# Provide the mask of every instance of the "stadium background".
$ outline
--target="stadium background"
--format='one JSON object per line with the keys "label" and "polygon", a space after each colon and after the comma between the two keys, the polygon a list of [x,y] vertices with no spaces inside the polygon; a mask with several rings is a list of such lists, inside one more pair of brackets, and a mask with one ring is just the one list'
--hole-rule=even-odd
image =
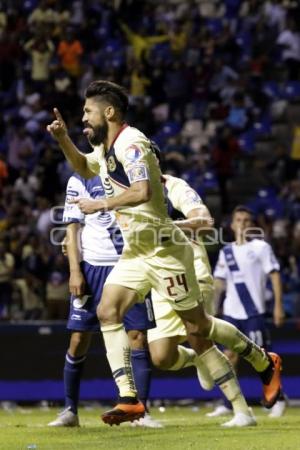
{"label": "stadium background", "polygon": [[[291,398],[300,398],[298,359],[299,355],[300,277],[300,86],[299,78],[300,56],[300,9],[297,1],[228,0],[154,1],[123,0],[26,1],[0,1],[0,324],[1,348],[0,400],[59,400],[63,399],[62,368],[68,337],[64,325],[68,307],[68,267],[58,245],[52,244],[62,236],[59,207],[53,217],[51,207],[63,205],[65,185],[71,172],[57,146],[44,129],[52,118],[52,108],[57,105],[66,120],[72,138],[81,149],[88,151],[88,146],[81,132],[82,103],[85,89],[91,80],[98,78],[110,79],[126,86],[130,95],[131,105],[128,120],[156,141],[163,151],[166,171],[184,178],[200,193],[227,238],[230,209],[241,202],[251,207],[281,263],[285,310],[288,320],[282,329],[274,331],[274,348],[283,354],[285,363],[284,388]],[[82,399],[111,398],[114,392],[103,349],[96,338],[91,350],[82,391]],[[188,370],[177,376],[155,371],[151,397],[187,398],[206,398]],[[259,384],[248,369],[241,367],[242,386],[249,399],[259,397]],[[213,266],[218,250],[218,245],[209,245],[208,250]]]}

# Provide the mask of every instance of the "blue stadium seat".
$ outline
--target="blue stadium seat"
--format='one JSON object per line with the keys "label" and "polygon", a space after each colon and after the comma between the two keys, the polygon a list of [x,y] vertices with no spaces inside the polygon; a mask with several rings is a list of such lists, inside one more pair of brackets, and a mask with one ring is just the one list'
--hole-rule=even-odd
{"label": "blue stadium seat", "polygon": [[255,122],[254,121],[253,128],[254,136],[257,138],[264,136],[269,136],[271,133],[271,120],[269,116],[267,115],[264,116],[264,117],[259,120]]}
{"label": "blue stadium seat", "polygon": [[244,133],[241,134],[238,140],[238,142],[243,152],[247,153],[251,153],[254,149],[255,145],[255,134],[253,130],[249,130]]}
{"label": "blue stadium seat", "polygon": [[281,99],[283,95],[282,91],[280,88],[279,84],[275,81],[265,81],[263,84],[263,92],[271,98],[275,100],[276,99]]}
{"label": "blue stadium seat", "polygon": [[255,215],[263,214],[268,217],[274,219],[278,219],[284,216],[284,205],[283,201],[277,198],[275,190],[272,188],[263,188],[258,191],[256,196],[253,200],[249,202],[248,206],[252,209]]}
{"label": "blue stadium seat", "polygon": [[222,29],[223,29],[222,20],[219,18],[207,18],[205,21],[205,23],[207,27],[212,33],[215,36],[221,33]]}
{"label": "blue stadium seat", "polygon": [[284,85],[283,90],[283,98],[285,98],[287,100],[291,100],[291,101],[295,100],[300,99],[300,82],[298,81],[289,81]]}
{"label": "blue stadium seat", "polygon": [[209,170],[204,173],[203,182],[203,186],[205,190],[208,189],[217,189],[218,187],[218,182],[215,174],[213,171]]}

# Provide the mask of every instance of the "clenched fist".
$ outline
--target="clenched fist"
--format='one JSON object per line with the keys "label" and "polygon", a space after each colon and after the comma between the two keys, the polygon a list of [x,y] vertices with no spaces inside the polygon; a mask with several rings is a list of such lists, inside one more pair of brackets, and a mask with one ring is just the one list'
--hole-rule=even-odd
{"label": "clenched fist", "polygon": [[60,113],[57,108],[54,108],[54,111],[55,119],[51,124],[47,126],[47,131],[51,134],[54,139],[58,141],[65,137],[67,134],[67,128],[65,123]]}

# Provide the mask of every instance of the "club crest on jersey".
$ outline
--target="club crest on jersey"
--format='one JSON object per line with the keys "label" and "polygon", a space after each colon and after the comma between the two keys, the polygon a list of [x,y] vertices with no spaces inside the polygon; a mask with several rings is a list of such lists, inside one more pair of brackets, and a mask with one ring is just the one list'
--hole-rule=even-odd
{"label": "club crest on jersey", "polygon": [[125,159],[131,163],[137,162],[136,161],[141,158],[142,154],[140,149],[135,145],[131,145],[125,152]]}
{"label": "club crest on jersey", "polygon": [[116,161],[114,157],[115,156],[110,156],[107,161],[107,166],[109,171],[112,172],[116,170],[117,164],[116,166]]}
{"label": "club crest on jersey", "polygon": [[247,256],[251,261],[252,259],[252,261],[256,259],[256,256],[254,252],[253,251],[249,251],[247,254]]}

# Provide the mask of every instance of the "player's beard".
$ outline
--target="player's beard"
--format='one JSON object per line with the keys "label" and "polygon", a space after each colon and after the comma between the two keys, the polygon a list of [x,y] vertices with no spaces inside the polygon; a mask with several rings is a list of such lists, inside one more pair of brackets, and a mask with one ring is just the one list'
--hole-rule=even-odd
{"label": "player's beard", "polygon": [[104,119],[103,124],[104,125],[93,126],[95,127],[93,127],[89,125],[86,127],[91,130],[87,137],[88,140],[91,145],[94,146],[100,145],[105,140],[106,140],[108,133],[108,125]]}

